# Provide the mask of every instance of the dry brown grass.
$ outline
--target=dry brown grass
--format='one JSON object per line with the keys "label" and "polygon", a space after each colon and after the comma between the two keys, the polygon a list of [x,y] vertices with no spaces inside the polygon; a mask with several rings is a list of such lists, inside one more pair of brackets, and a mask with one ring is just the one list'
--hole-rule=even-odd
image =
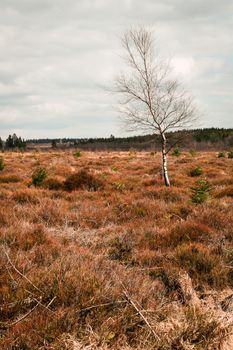
{"label": "dry brown grass", "polygon": [[[147,152],[130,153],[126,152],[82,152],[82,157],[74,158],[72,151],[61,152],[56,151],[49,153],[4,153],[6,168],[1,172],[0,207],[0,303],[0,349],[7,350],[110,349],[151,349],[164,350],[217,349],[228,350],[226,343],[232,324],[232,316],[230,312],[221,308],[222,302],[232,293],[233,283],[233,209],[232,188],[233,161],[227,158],[217,159],[215,153],[200,153],[194,157],[184,153],[178,158],[171,156],[169,165],[172,185],[170,189],[164,188],[160,171],[160,155]],[[212,188],[210,200],[197,206],[191,202],[191,188],[195,186],[198,179],[189,176],[189,171],[198,165],[204,170],[200,178],[208,180]],[[36,188],[31,185],[31,174],[38,165],[47,169],[48,176],[41,186]],[[180,276],[185,273],[190,276],[193,286],[190,293],[198,300],[198,305],[192,305],[192,297],[184,297]]]}

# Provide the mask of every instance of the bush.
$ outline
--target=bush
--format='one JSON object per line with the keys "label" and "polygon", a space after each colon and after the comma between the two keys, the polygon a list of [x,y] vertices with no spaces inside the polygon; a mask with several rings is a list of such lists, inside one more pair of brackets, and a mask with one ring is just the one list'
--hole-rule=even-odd
{"label": "bush", "polygon": [[67,178],[64,183],[64,186],[65,190],[70,191],[78,189],[81,189],[91,191],[96,191],[103,187],[103,185],[102,181],[101,181],[85,170],[80,170],[80,171],[69,176]]}
{"label": "bush", "polygon": [[32,184],[35,186],[40,186],[46,178],[47,177],[47,173],[46,169],[45,169],[41,167],[37,167],[34,171],[32,175]]}
{"label": "bush", "polygon": [[176,157],[180,156],[181,152],[180,152],[179,148],[175,148],[172,153],[173,156],[178,156]]}
{"label": "bush", "polygon": [[218,154],[218,158],[225,158],[225,153],[223,152],[219,152]]}
{"label": "bush", "polygon": [[0,160],[0,171],[2,171],[5,167],[4,159],[1,157]]}
{"label": "bush", "polygon": [[233,159],[233,151],[229,151],[231,152],[228,152],[228,157],[229,159]]}
{"label": "bush", "polygon": [[0,183],[16,183],[21,181],[21,178],[17,177],[19,176],[13,175],[4,175],[6,176],[1,176],[0,179]]}
{"label": "bush", "polygon": [[39,203],[39,200],[35,192],[30,189],[21,189],[14,191],[14,193],[12,195],[12,199],[18,203],[22,204],[31,203],[35,204]]}
{"label": "bush", "polygon": [[73,156],[77,158],[81,157],[81,151],[80,150],[76,150],[73,154]]}
{"label": "bush", "polygon": [[46,179],[43,184],[45,188],[49,189],[50,190],[58,190],[63,189],[63,183],[56,178],[51,178],[53,177]]}
{"label": "bush", "polygon": [[164,238],[167,242],[168,247],[175,247],[180,244],[187,242],[207,242],[214,238],[214,231],[206,225],[201,223],[197,223],[194,221],[184,221],[178,225],[173,228]]}
{"label": "bush", "polygon": [[112,260],[117,260],[125,262],[128,262],[132,257],[132,252],[133,244],[130,238],[130,237],[124,235],[124,236],[117,237],[112,241],[111,248],[109,251],[109,258]]}
{"label": "bush", "polygon": [[210,195],[210,186],[208,182],[209,181],[204,180],[200,180],[199,182],[198,180],[198,184],[196,187],[192,188],[193,195],[192,196],[192,202],[198,204],[200,204],[208,200]]}
{"label": "bush", "polygon": [[199,176],[203,174],[203,171],[201,167],[199,166],[197,166],[197,167],[191,170],[190,171],[190,175],[191,177],[195,177]]}
{"label": "bush", "polygon": [[227,271],[224,267],[220,259],[217,255],[212,254],[210,250],[207,247],[200,243],[184,243],[176,248],[175,255],[177,260],[181,267],[185,268],[191,277],[197,280],[201,283],[206,283],[212,286],[219,287],[224,286],[227,282]]}

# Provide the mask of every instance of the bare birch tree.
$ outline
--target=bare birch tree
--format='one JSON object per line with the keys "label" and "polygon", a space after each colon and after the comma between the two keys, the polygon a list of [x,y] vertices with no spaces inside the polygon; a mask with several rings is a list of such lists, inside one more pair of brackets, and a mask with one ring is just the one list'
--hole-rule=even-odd
{"label": "bare birch tree", "polygon": [[128,131],[140,131],[144,133],[148,133],[159,134],[161,141],[162,169],[165,185],[170,186],[167,163],[167,156],[170,149],[167,143],[167,132],[189,127],[194,123],[196,112],[192,99],[181,86],[176,79],[172,78],[171,69],[168,62],[160,59],[158,55],[155,53],[154,42],[152,33],[143,28],[141,28],[127,31],[122,38],[122,42],[126,58],[127,67],[129,68],[127,73],[122,73],[116,80],[116,91],[121,94],[120,110],[123,114],[123,119],[127,126]]}

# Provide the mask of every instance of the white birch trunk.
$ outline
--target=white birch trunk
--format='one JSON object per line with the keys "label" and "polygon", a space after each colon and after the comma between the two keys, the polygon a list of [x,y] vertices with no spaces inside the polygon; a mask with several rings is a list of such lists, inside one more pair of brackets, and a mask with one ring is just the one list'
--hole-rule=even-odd
{"label": "white birch trunk", "polygon": [[168,174],[167,161],[166,144],[167,143],[165,134],[163,133],[161,134],[162,138],[162,168],[164,180],[164,182],[166,186],[170,186],[170,182]]}

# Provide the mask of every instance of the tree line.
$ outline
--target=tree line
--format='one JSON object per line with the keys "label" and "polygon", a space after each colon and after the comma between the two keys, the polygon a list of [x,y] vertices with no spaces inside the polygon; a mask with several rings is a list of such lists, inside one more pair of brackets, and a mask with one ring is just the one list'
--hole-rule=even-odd
{"label": "tree line", "polygon": [[26,141],[19,136],[19,137],[14,133],[13,135],[9,135],[5,142],[0,137],[0,149],[3,150],[11,150],[18,149],[22,150],[26,149]]}

